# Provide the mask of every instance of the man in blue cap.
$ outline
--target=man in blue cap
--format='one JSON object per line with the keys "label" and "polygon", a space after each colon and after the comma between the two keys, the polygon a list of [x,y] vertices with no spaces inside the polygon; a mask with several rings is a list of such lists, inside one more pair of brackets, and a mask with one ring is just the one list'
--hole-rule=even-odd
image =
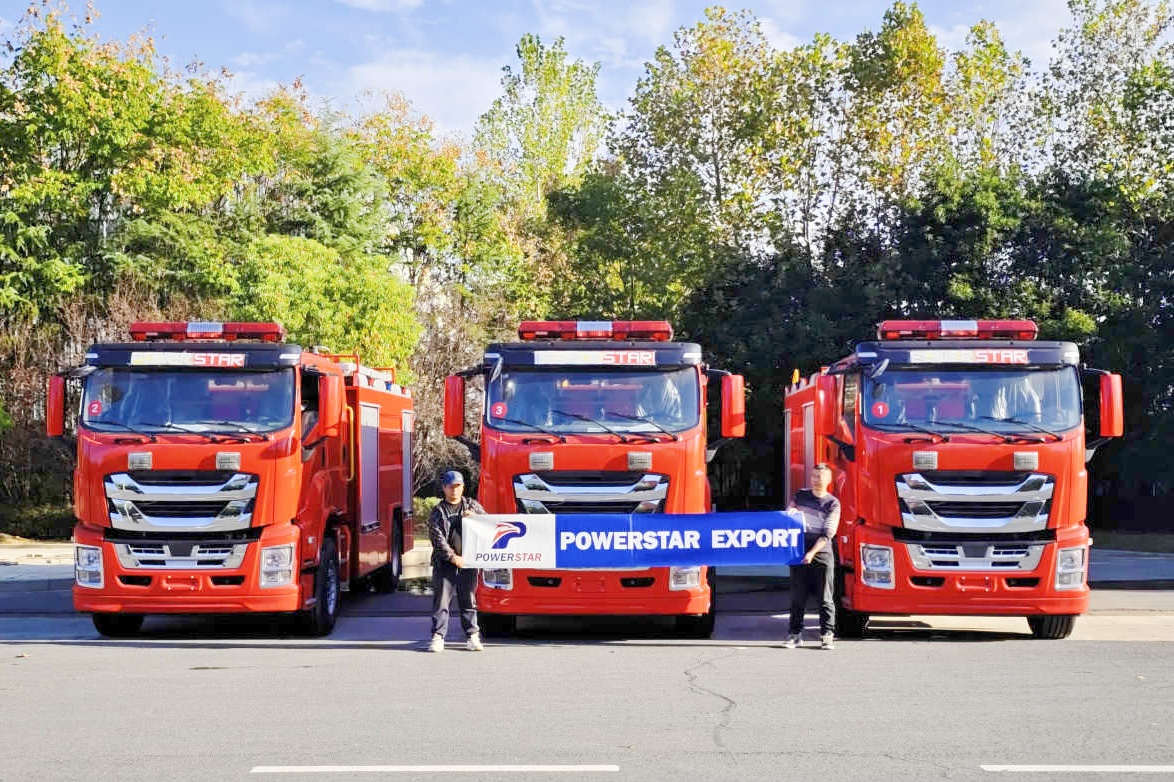
{"label": "man in blue cap", "polygon": [[445,473],[442,479],[444,498],[432,511],[428,524],[433,551],[431,560],[434,598],[433,607],[432,635],[429,650],[442,653],[449,620],[449,607],[455,591],[458,600],[461,623],[467,637],[467,649],[471,651],[483,651],[477,620],[475,597],[477,569],[465,568],[461,553],[462,521],[465,514],[486,514],[484,508],[475,500],[463,496],[464,480],[460,471],[450,470]]}

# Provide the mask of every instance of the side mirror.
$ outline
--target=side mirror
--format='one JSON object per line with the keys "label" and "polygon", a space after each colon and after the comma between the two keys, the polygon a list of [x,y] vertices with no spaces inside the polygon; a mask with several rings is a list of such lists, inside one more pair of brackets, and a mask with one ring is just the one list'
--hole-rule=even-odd
{"label": "side mirror", "polygon": [[728,438],[741,438],[745,436],[746,426],[744,378],[740,375],[723,375],[721,387],[721,436]]}
{"label": "side mirror", "polygon": [[49,437],[62,437],[64,432],[65,378],[59,375],[53,375],[49,380],[46,401],[46,432]]}
{"label": "side mirror", "polygon": [[455,375],[451,375],[446,378],[444,400],[444,436],[454,438],[463,436],[465,429],[465,378]]}
{"label": "side mirror", "polygon": [[325,375],[319,379],[319,419],[317,427],[322,437],[337,437],[342,418],[345,392],[342,377],[333,375]]}
{"label": "side mirror", "polygon": [[836,410],[838,390],[836,376],[822,373],[817,380],[817,422],[821,435],[836,434],[837,414]]}
{"label": "side mirror", "polygon": [[1105,438],[1122,436],[1124,432],[1122,379],[1119,374],[1108,373],[1100,376],[1100,436]]}

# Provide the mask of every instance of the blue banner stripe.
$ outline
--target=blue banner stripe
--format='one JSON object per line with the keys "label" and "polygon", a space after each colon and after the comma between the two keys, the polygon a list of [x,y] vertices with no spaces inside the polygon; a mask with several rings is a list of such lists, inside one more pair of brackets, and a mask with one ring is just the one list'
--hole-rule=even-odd
{"label": "blue banner stripe", "polygon": [[670,566],[743,566],[797,564],[805,554],[802,517],[781,511],[695,514],[560,514],[555,516],[556,567],[562,569],[603,568],[636,568]]}

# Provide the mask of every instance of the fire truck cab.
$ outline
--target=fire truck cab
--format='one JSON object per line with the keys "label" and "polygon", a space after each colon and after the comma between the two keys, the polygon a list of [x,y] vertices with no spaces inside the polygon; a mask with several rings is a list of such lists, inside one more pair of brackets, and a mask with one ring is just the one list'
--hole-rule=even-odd
{"label": "fire truck cab", "polygon": [[[1087,462],[1102,442],[1123,433],[1121,377],[1080,366],[1076,344],[1036,340],[1037,326],[1029,321],[887,321],[879,325],[877,340],[858,343],[854,352],[786,390],[784,406],[787,495],[808,484],[813,464],[824,460],[834,468],[833,492],[842,502],[842,522],[837,538],[840,635],[860,636],[871,614],[973,614],[1026,616],[1033,634],[1042,638],[1066,638],[1088,602]],[[1082,377],[1098,379],[1097,436],[1086,442]]]}
{"label": "fire truck cab", "polygon": [[92,613],[96,629],[109,636],[137,633],[146,614],[296,612],[308,632],[325,635],[333,628],[343,588],[373,585],[382,590],[396,589],[404,552],[411,549],[411,439],[414,403],[408,390],[395,383],[392,372],[363,368],[357,357],[320,354],[284,342],[284,330],[276,323],[135,323],[129,342],[93,344],[82,366],[51,379],[47,419],[50,436],[64,435],[66,377],[80,380],[74,494],[76,560],[75,609]]}
{"label": "fire truck cab", "polygon": [[[706,441],[706,397],[711,379],[721,383],[721,437],[742,437],[745,429],[743,378],[705,367],[698,344],[673,342],[668,322],[636,321],[522,322],[518,342],[490,344],[481,364],[447,379],[445,405],[445,433],[468,444],[481,463],[478,499],[490,513],[584,514],[705,513],[711,505],[706,465],[718,442]],[[685,633],[707,636],[712,632],[715,610],[712,567],[585,571],[481,570],[477,595],[483,630],[508,633],[518,615],[672,615]],[[485,396],[479,445],[464,437],[466,378],[482,377]]]}

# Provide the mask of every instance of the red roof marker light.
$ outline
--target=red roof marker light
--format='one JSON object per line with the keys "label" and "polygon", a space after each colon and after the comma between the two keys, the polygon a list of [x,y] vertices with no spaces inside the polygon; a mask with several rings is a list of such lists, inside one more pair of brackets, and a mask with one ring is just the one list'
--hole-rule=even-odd
{"label": "red roof marker light", "polygon": [[234,341],[238,339],[259,340],[269,342],[281,342],[285,337],[285,329],[279,323],[221,322],[135,322],[128,328],[133,341],[190,340],[217,340]]}
{"label": "red roof marker light", "polygon": [[527,321],[521,323],[518,328],[519,338],[526,341],[539,339],[562,340],[633,340],[670,341],[672,337],[672,326],[666,321]]}
{"label": "red roof marker light", "polygon": [[1031,320],[972,320],[968,321],[946,320],[892,320],[882,322],[878,325],[877,338],[884,340],[915,339],[996,339],[1035,340],[1038,334],[1038,326]]}

